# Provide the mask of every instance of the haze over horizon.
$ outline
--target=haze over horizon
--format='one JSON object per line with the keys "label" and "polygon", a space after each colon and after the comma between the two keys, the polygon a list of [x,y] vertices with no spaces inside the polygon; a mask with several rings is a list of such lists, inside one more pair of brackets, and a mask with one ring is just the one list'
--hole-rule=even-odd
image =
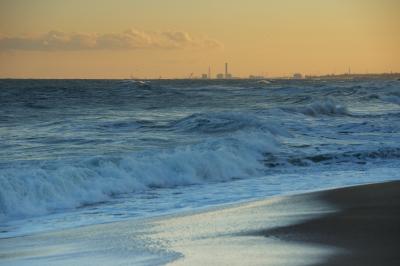
{"label": "haze over horizon", "polygon": [[85,1],[39,0],[30,2],[19,0],[0,0],[0,78],[126,78],[130,76],[156,78],[161,76],[166,78],[187,77],[192,73],[198,76],[207,72],[210,65],[213,75],[224,72],[224,62],[230,62],[230,72],[236,76],[245,77],[249,75],[285,76],[297,72],[308,74],[343,73],[351,67],[352,72],[400,72],[400,2],[393,0],[379,0],[320,1],[314,0],[296,1],[292,0],[276,1],[249,0],[245,4],[241,1],[227,0],[215,1],[145,0]]}

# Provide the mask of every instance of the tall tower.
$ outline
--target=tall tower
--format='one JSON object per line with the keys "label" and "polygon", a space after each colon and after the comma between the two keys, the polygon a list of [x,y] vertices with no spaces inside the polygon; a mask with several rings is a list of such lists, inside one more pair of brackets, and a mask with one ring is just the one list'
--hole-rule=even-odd
{"label": "tall tower", "polygon": [[225,63],[225,78],[228,78],[228,63]]}
{"label": "tall tower", "polygon": [[209,66],[208,71],[208,79],[211,79],[211,66]]}

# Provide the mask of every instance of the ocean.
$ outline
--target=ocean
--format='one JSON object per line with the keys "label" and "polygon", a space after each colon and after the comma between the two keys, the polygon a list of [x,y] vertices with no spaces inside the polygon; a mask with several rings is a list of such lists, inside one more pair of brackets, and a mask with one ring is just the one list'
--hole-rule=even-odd
{"label": "ocean", "polygon": [[162,215],[257,199],[277,195],[381,181],[400,179],[400,81],[380,79],[351,79],[345,80],[157,80],[145,81],[123,80],[0,80],[0,238],[109,222]]}

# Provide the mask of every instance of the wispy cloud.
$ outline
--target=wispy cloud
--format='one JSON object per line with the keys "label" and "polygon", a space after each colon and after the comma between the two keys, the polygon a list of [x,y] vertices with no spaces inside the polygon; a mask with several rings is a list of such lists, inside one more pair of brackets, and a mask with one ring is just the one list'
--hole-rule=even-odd
{"label": "wispy cloud", "polygon": [[141,31],[136,29],[132,29],[119,33],[93,34],[83,33],[71,33],[53,30],[41,35],[29,36],[8,36],[0,35],[0,50],[50,51],[67,51],[90,50],[123,50],[146,49],[212,49],[221,48],[222,44],[218,41],[209,38],[192,36],[188,33],[180,31],[150,32]]}

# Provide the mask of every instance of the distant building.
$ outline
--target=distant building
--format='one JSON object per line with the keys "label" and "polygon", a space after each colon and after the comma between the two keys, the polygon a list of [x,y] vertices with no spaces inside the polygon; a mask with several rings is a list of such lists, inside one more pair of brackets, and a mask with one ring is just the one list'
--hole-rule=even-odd
{"label": "distant building", "polygon": [[229,73],[228,68],[228,63],[225,63],[225,73],[224,78],[227,79],[231,79],[232,78],[232,74]]}
{"label": "distant building", "polygon": [[[234,78],[232,74],[229,73],[228,68],[228,63],[225,63],[225,72],[223,73],[218,73],[216,76],[217,79],[230,79]],[[211,75],[208,76],[211,77]],[[210,74],[210,69],[209,72]]]}
{"label": "distant building", "polygon": [[293,75],[293,79],[302,79],[303,77],[301,73],[294,73]]}
{"label": "distant building", "polygon": [[208,79],[208,75],[206,74],[202,74],[201,78],[204,79]]}

